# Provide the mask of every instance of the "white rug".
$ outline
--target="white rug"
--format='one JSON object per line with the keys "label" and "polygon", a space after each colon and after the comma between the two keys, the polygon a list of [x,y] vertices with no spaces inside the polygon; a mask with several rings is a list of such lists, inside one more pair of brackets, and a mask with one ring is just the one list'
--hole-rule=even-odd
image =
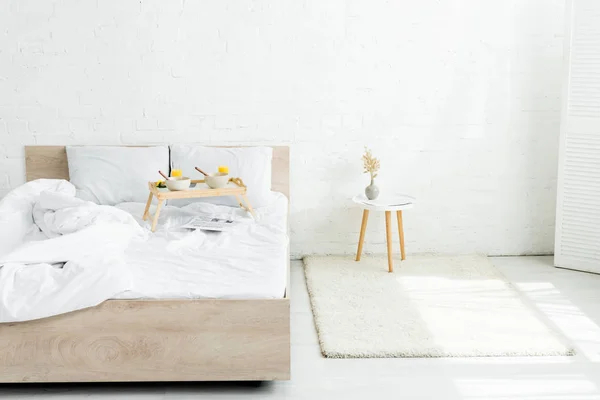
{"label": "white rug", "polygon": [[573,355],[573,349],[564,345],[561,338],[540,320],[533,308],[525,304],[518,293],[493,266],[486,257],[478,256],[439,257],[435,256],[412,256],[401,264],[396,259],[394,273],[387,273],[387,259],[365,255],[359,263],[348,257],[331,256],[323,257],[308,257],[304,259],[307,284],[322,352],[328,358],[412,357],[540,356]]}

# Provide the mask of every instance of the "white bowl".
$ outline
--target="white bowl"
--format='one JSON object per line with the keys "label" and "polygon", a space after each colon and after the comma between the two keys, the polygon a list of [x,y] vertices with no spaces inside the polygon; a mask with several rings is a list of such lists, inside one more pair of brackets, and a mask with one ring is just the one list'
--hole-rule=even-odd
{"label": "white bowl", "polygon": [[171,177],[171,179],[165,181],[167,188],[171,191],[180,191],[189,189],[191,183],[191,179],[187,177]]}
{"label": "white bowl", "polygon": [[209,176],[205,176],[205,181],[208,186],[213,189],[217,189],[225,187],[228,184],[229,180],[229,176],[228,174],[220,173],[215,173],[211,174],[207,175]]}

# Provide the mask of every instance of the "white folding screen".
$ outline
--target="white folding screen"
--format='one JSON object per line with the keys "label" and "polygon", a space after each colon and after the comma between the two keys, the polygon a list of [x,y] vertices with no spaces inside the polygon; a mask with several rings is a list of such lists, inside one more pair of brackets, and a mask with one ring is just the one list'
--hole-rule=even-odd
{"label": "white folding screen", "polygon": [[567,0],[567,25],[565,39],[565,74],[566,78],[563,100],[561,138],[559,160],[555,255],[555,266],[591,272],[600,273],[600,0]]}

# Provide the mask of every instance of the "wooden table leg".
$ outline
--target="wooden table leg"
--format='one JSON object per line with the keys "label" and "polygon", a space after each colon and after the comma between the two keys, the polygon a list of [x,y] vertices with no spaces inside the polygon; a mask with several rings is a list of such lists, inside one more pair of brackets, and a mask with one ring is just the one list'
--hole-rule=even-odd
{"label": "wooden table leg", "polygon": [[164,200],[160,200],[159,198],[156,210],[154,216],[151,229],[153,233],[155,231],[159,216]]}
{"label": "wooden table leg", "polygon": [[151,206],[153,195],[152,191],[151,193],[150,191],[148,198],[143,216],[143,219],[144,221],[148,219],[149,214],[149,210]]}
{"label": "wooden table leg", "polygon": [[404,239],[403,222],[402,211],[400,210],[401,211],[397,211],[397,217],[399,236],[400,242],[401,256],[401,260],[405,260],[405,243]]}
{"label": "wooden table leg", "polygon": [[393,272],[392,241],[391,215],[391,211],[385,211],[386,233],[387,247],[388,263],[389,273]]}
{"label": "wooden table leg", "polygon": [[356,261],[360,261],[361,257],[364,240],[368,219],[369,214],[369,210],[364,209],[363,214],[361,228],[358,245],[357,253],[356,257]]}

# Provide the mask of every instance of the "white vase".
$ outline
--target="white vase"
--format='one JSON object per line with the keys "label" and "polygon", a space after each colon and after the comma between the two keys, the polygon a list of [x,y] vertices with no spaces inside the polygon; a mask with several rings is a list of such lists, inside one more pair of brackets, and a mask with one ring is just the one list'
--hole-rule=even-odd
{"label": "white vase", "polygon": [[374,180],[375,179],[371,179],[370,185],[365,188],[365,193],[366,197],[370,200],[375,200],[379,195],[379,188],[375,185]]}

